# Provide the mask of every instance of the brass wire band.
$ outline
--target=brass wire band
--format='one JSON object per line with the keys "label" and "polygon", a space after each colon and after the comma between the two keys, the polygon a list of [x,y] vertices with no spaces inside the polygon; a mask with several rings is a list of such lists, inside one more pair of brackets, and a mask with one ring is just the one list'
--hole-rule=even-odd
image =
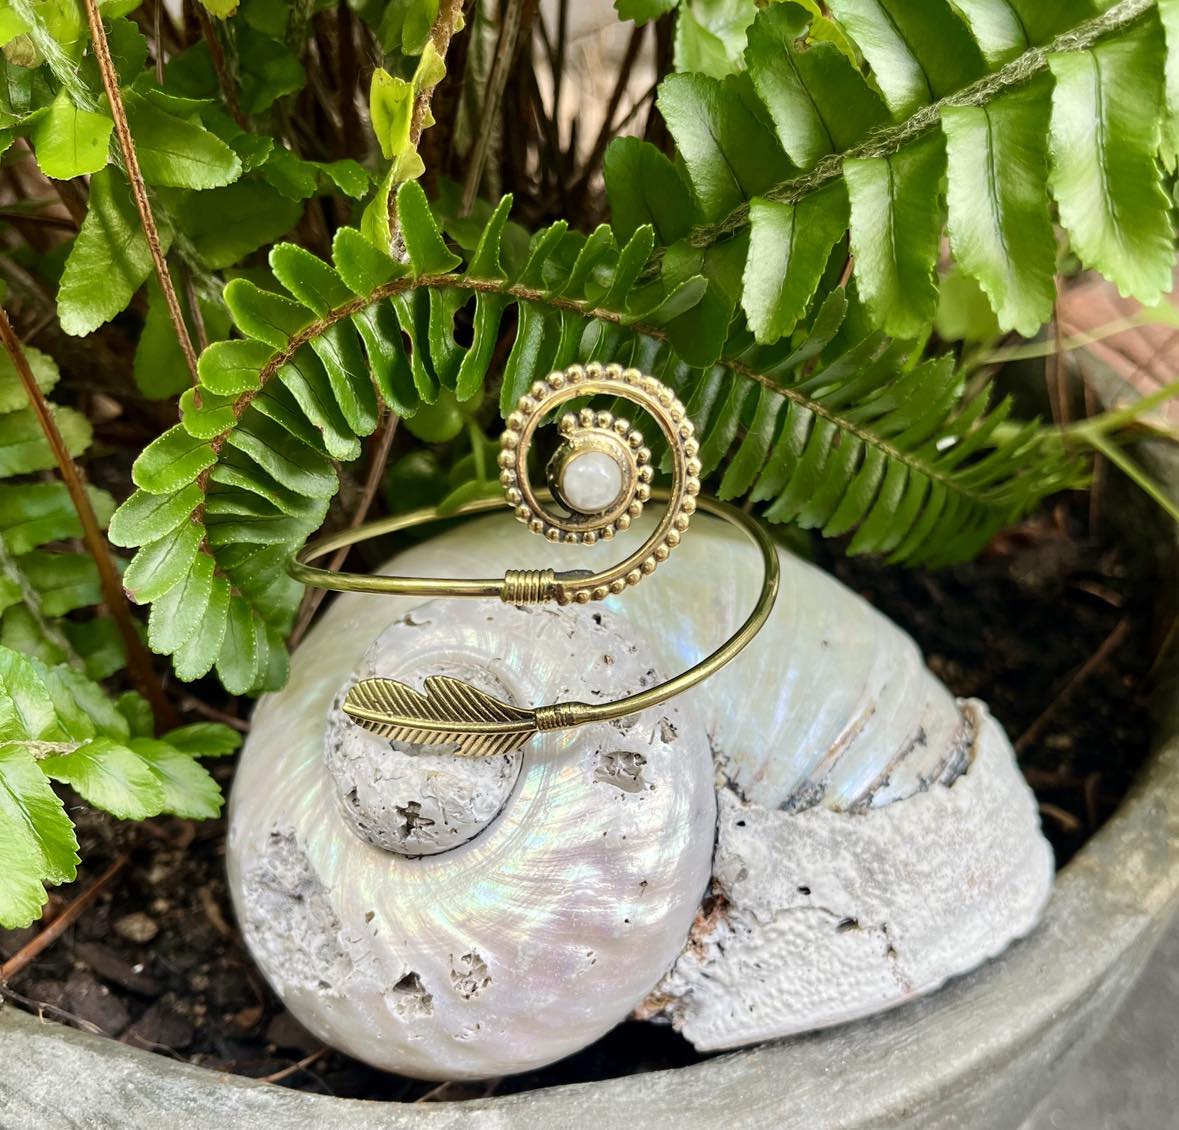
{"label": "brass wire band", "polygon": [[[764,571],[763,585],[753,608],[739,628],[714,651],[676,677],[641,692],[609,703],[564,702],[542,706],[535,711],[538,730],[559,729],[619,718],[662,703],[707,679],[738,655],[764,626],[774,605],[780,586],[780,568],[776,550],[764,527],[757,520],[730,504],[704,496],[698,497],[699,509],[740,528],[748,535],[761,554]],[[504,499],[486,498],[473,501],[442,515],[432,507],[372,522],[328,536],[304,547],[288,564],[288,574],[304,584],[340,591],[363,592],[432,597],[477,597],[506,599],[507,579],[457,579],[372,576],[342,573],[311,566],[308,562],[343,547],[381,535],[435,521],[487,512],[506,507]],[[582,581],[584,574],[553,574],[554,600],[563,575]],[[665,490],[652,493],[666,497]]]}

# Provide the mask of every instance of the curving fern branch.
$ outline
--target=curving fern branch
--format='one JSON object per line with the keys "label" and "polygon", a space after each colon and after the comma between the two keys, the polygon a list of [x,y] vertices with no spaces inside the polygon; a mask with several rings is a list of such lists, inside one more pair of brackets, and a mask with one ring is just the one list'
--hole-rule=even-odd
{"label": "curving fern branch", "polygon": [[[1052,206],[1081,261],[1114,281],[1122,292],[1150,304],[1170,289],[1174,255],[1170,208],[1157,157],[1175,160],[1179,90],[1173,63],[1164,83],[1165,46],[1179,38],[1179,7],[1171,0],[1080,0],[1068,4],[1015,0],[830,0],[829,9],[867,61],[866,77],[799,3],[764,6],[749,27],[742,74],[721,79],[701,74],[675,74],[663,82],[658,99],[684,164],[660,173],[691,188],[689,222],[665,234],[665,258],[730,246],[745,268],[736,292],[758,341],[775,342],[803,320],[836,245],[849,232],[858,292],[874,324],[897,337],[919,337],[934,315],[934,270],[943,226],[960,266],[981,283],[1003,328],[1031,334],[1051,317],[1056,256]],[[658,164],[658,155],[621,140],[606,169],[613,200],[650,193],[646,185],[630,183],[618,170]],[[645,210],[633,200],[622,211]]]}
{"label": "curving fern branch", "polygon": [[[381,402],[408,417],[449,389],[462,401],[484,387],[498,340],[511,338],[499,396],[506,406],[549,370],[595,359],[631,362],[675,386],[697,425],[705,474],[725,465],[722,492],[766,501],[770,520],[795,519],[833,532],[857,529],[854,549],[888,551],[899,560],[944,561],[967,555],[1046,493],[1078,480],[1078,467],[1037,437],[1034,425],[1005,434],[1006,406],[988,416],[985,395],[960,405],[960,386],[949,360],[913,366],[906,350],[844,324],[848,305],[842,288],[831,292],[803,341],[762,346],[743,331],[728,335],[728,315],[693,259],[667,263],[659,281],[635,285],[655,242],[653,227],[638,224],[620,244],[604,225],[586,237],[559,223],[534,235],[524,253],[508,225],[509,198],[504,198],[460,256],[444,238],[417,182],[402,185],[395,201],[407,252],[405,264],[384,255],[352,228],[337,232],[331,265],[295,245],[281,244],[271,252],[271,268],[286,296],[235,279],[224,295],[242,338],[210,345],[199,361],[200,387],[182,396],[183,421],[146,448],[132,470],[138,489],[116,514],[109,534],[116,544],[140,547],[124,578],[134,599],[151,603],[149,642],[172,657],[181,679],[199,678],[214,667],[228,689],[238,692],[277,686],[286,678],[285,645],[301,589],[284,574],[285,559],[319,526],[338,485],[334,462],[359,456],[359,438],[374,431]],[[723,363],[697,363],[720,325]]]}

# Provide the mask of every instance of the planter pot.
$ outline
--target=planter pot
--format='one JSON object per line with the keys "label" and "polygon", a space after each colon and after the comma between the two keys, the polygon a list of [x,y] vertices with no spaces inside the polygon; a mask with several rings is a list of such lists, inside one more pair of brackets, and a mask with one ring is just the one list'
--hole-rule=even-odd
{"label": "planter pot", "polygon": [[40,1130],[45,1126],[157,1127],[165,1120],[239,1129],[347,1127],[351,1130],[489,1130],[497,1128],[667,1127],[783,1127],[801,1130],[865,1130],[873,1128],[1012,1130],[1026,1118],[1076,1053],[1091,1044],[1135,980],[1179,902],[1179,652],[1173,648],[1156,691],[1157,723],[1154,754],[1116,814],[1064,869],[1041,927],[998,959],[927,998],[871,1020],[725,1055],[690,1067],[465,1103],[410,1105],[331,1099],[219,1074],[44,1021],[11,1007],[0,1009],[0,1124],[7,1130]]}

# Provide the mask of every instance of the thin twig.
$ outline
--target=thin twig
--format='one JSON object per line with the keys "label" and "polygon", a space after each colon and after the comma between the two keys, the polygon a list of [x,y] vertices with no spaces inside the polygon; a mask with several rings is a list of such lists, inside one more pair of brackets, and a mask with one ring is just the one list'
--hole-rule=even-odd
{"label": "thin twig", "polygon": [[1080,831],[1083,826],[1080,820],[1073,814],[1057,805],[1046,802],[1040,802],[1038,806],[1040,813],[1053,819],[1067,832],[1074,833]]}
{"label": "thin twig", "polygon": [[1124,642],[1130,632],[1130,620],[1124,616],[1091,656],[1069,678],[1053,699],[1037,718],[1014,743],[1016,754],[1021,753],[1036,741],[1062,706],[1066,704],[1075,692]]}
{"label": "thin twig", "polygon": [[25,211],[15,208],[0,208],[0,219],[8,220],[18,224],[24,222],[74,232],[78,231],[78,225],[71,219],[56,215]]}
{"label": "thin twig", "polygon": [[32,372],[26,355],[5,311],[0,307],[0,339],[13,361],[32,407],[51,450],[80,522],[85,545],[98,571],[103,598],[123,640],[126,652],[128,670],[137,687],[150,703],[158,725],[167,726],[174,722],[174,714],[155,675],[150,658],[136,630],[125,595],[78,468],[71,456],[46,400]]}
{"label": "thin twig", "polygon": [[287,1067],[261,1078],[260,1081],[264,1083],[276,1084],[305,1069],[327,1055],[330,1050],[326,1047],[322,1047]]}
{"label": "thin twig", "polygon": [[213,706],[190,694],[182,695],[179,705],[182,711],[190,711],[243,733],[248,733],[250,729],[250,722]]}
{"label": "thin twig", "polygon": [[[444,1096],[449,1088],[461,1085],[463,1081],[453,1080],[447,1080],[438,1084],[414,1100],[415,1103],[424,1103],[438,1101]],[[495,1077],[484,1081],[483,1098],[489,1097],[499,1086],[502,1081],[502,1077]]]}
{"label": "thin twig", "polygon": [[204,4],[197,2],[194,6],[202,36],[208,46],[210,57],[220,90],[233,119],[240,129],[248,132],[249,123],[240,106],[234,81],[229,71],[220,37]]}
{"label": "thin twig", "polygon": [[1070,422],[1069,404],[1066,381],[1063,341],[1063,329],[1059,315],[1060,299],[1060,281],[1059,275],[1055,281],[1056,295],[1053,305],[1053,350],[1045,366],[1045,375],[1051,410],[1056,424],[1062,428]]}
{"label": "thin twig", "polygon": [[[1094,452],[1093,465],[1088,504],[1088,529],[1090,538],[1097,539],[1101,526],[1101,502],[1108,471],[1107,459],[1099,452]],[[1084,380],[1084,374],[1082,370],[1082,384],[1086,416],[1092,417],[1100,411],[1097,395],[1089,381]]]}
{"label": "thin twig", "polygon": [[484,172],[495,121],[515,58],[526,0],[507,0],[503,13],[492,71],[489,77],[474,144],[467,158],[467,167],[460,207],[460,216],[468,215],[473,205]]}
{"label": "thin twig", "polygon": [[209,342],[207,331],[195,287],[192,269],[183,270],[183,278],[185,290],[185,296],[192,322],[196,331],[199,348],[203,351],[208,346]]}
{"label": "thin twig", "polygon": [[351,7],[347,0],[340,0],[337,6],[337,92],[337,109],[341,123],[342,155],[359,155],[362,151],[362,134],[356,102],[356,84],[358,72],[354,24]]}
{"label": "thin twig", "polygon": [[36,1014],[38,1019],[43,1019],[46,1014],[60,1020],[75,1024],[81,1029],[97,1036],[106,1036],[106,1032],[92,1022],[48,1002],[39,1001],[22,995],[0,982],[0,999],[7,998]]}
{"label": "thin twig", "polygon": [[156,0],[153,15],[153,40],[154,68],[156,81],[159,86],[163,86],[165,79],[163,50],[162,43],[162,19],[164,4],[164,0]]}
{"label": "thin twig", "polygon": [[630,36],[612,91],[609,97],[601,127],[584,164],[582,172],[571,190],[575,198],[585,191],[590,179],[596,171],[610,141],[620,127],[614,122],[622,98],[629,86],[632,71],[639,54],[647,25],[636,25]]}
{"label": "thin twig", "polygon": [[[390,413],[375,443],[368,471],[359,502],[349,521],[348,528],[353,530],[365,520],[380,485],[390,449],[396,434],[399,417]],[[315,613],[328,590],[316,588],[309,589],[305,595],[293,630],[289,638],[289,646],[292,650],[301,641]],[[326,567],[333,572],[341,568],[351,547],[344,547],[336,551]]]}
{"label": "thin twig", "polygon": [[550,51],[550,62],[554,92],[553,97],[552,117],[559,132],[559,114],[562,94],[568,39],[569,0],[559,0],[559,5],[556,40]]}
{"label": "thin twig", "polygon": [[643,107],[656,96],[660,84],[658,80],[649,85],[645,92],[637,98],[623,117],[618,121],[615,132],[619,134],[627,128]]}
{"label": "thin twig", "polygon": [[[86,195],[72,179],[46,178],[58,199],[69,214],[74,230],[80,229],[86,214]],[[29,161],[34,160],[34,151],[30,141],[26,138],[20,139],[27,150]]]}
{"label": "thin twig", "polygon": [[205,884],[198,889],[198,897],[206,917],[217,933],[223,937],[230,938],[234,936],[234,931],[227,922],[213,894],[211,885]]}
{"label": "thin twig", "polygon": [[88,192],[80,177],[70,179],[53,179],[51,182],[56,193],[69,213],[75,225],[80,229],[85,218],[87,209]]}
{"label": "thin twig", "polygon": [[129,863],[131,856],[130,852],[124,852],[112,862],[104,872],[84,891],[70,902],[54,920],[19,950],[0,967],[0,984],[4,984],[26,968],[48,947],[59,938],[72,923],[77,920],[80,916],[105,888]]}
{"label": "thin twig", "polygon": [[194,385],[198,382],[197,360],[169,269],[165,259],[159,234],[151,209],[146,186],[141,172],[105,30],[103,26],[97,0],[84,0],[94,51],[110,106],[131,189],[171,318]]}

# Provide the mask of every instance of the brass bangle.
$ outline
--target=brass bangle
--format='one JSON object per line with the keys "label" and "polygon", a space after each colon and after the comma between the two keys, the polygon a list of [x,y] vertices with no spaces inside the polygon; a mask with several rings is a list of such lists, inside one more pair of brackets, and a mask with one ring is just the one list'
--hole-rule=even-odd
{"label": "brass bangle", "polygon": [[[360,725],[391,740],[449,746],[460,755],[489,756],[514,750],[535,733],[615,719],[662,703],[708,678],[745,648],[769,618],[779,588],[779,565],[776,550],[761,523],[729,504],[699,495],[697,447],[683,407],[666,386],[633,370],[590,365],[566,370],[537,383],[508,418],[500,459],[505,498],[476,500],[444,515],[432,507],[366,524],[307,544],[288,564],[289,575],[305,584],[333,590],[431,597],[493,597],[510,604],[583,603],[621,593],[657,569],[675,548],[697,508],[742,529],[760,551],[765,571],[761,590],[750,614],[736,632],[697,664],[657,686],[609,703],[560,702],[532,709],[504,703],[457,679],[428,675],[420,692],[391,679],[364,679],[348,690],[343,709]],[[601,571],[509,570],[503,578],[459,579],[356,575],[318,568],[309,563],[344,546],[432,521],[487,512],[508,504],[529,528],[554,542],[592,544],[625,530],[652,499],[665,505],[652,533],[626,559]],[[650,454],[630,422],[585,408],[560,420],[562,444],[549,466],[550,491],[534,491],[526,476],[526,460],[534,429],[552,408],[593,395],[615,395],[639,404],[656,420],[667,439],[672,463],[672,486],[664,491],[651,488]],[[591,477],[578,485],[567,472],[584,455],[592,455]],[[617,484],[609,460],[617,467]]]}

